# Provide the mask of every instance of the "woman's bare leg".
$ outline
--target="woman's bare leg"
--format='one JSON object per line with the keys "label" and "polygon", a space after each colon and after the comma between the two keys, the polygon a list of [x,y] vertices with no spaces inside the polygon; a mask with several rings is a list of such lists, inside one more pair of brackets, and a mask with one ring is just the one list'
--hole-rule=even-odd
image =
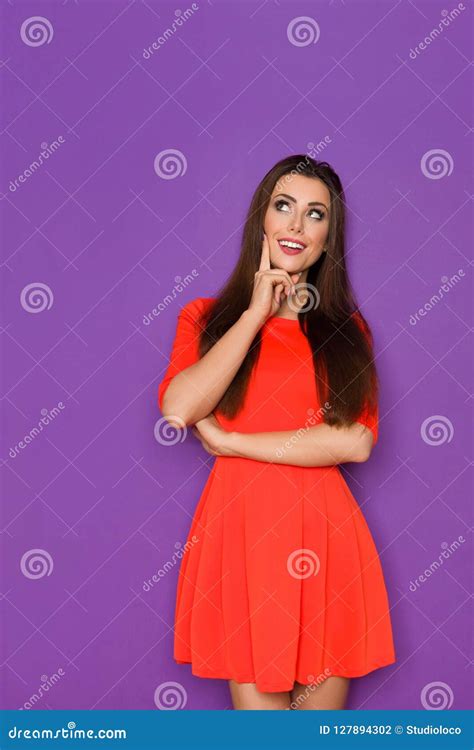
{"label": "woman's bare leg", "polygon": [[297,710],[339,710],[344,708],[351,679],[338,676],[327,677],[321,684],[303,685],[295,681],[294,689],[291,692],[291,708]]}
{"label": "woman's bare leg", "polygon": [[290,696],[289,692],[260,692],[254,683],[238,683],[233,680],[229,680],[229,686],[234,709],[239,710],[289,710],[290,706]]}

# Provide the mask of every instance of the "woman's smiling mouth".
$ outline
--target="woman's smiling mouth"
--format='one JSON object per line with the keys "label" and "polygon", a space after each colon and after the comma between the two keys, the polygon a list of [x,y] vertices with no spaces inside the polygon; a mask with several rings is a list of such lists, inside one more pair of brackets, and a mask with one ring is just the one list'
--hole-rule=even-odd
{"label": "woman's smiling mouth", "polygon": [[303,252],[306,247],[306,245],[298,240],[291,238],[284,237],[278,240],[278,243],[283,252],[290,255],[295,255]]}

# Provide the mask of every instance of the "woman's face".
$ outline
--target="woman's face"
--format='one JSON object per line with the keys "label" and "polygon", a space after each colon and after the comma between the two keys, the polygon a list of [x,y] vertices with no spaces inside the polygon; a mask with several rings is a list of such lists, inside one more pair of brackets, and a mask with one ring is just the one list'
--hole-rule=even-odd
{"label": "woman's face", "polygon": [[329,224],[329,208],[330,194],[328,188],[321,180],[300,175],[294,175],[289,179],[281,178],[274,188],[265,216],[263,229],[269,241],[271,266],[281,268],[290,273],[302,271],[314,264],[322,254],[328,236]]}

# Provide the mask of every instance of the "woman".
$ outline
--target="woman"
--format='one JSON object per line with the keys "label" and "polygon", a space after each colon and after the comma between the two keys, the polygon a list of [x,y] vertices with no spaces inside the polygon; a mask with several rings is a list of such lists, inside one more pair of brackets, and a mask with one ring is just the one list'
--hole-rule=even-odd
{"label": "woman", "polygon": [[355,304],[346,271],[344,253],[344,197],[340,180],[329,165],[298,154],[279,161],[262,180],[253,197],[244,228],[241,255],[229,280],[215,298],[198,298],[185,305],[180,314],[169,367],[159,387],[158,402],[166,421],[180,429],[191,428],[207,452],[217,457],[196,509],[180,569],[176,601],[174,659],[179,663],[191,663],[193,675],[228,680],[235,709],[343,709],[350,680],[395,661],[387,595],[378,554],[367,524],[338,467],[342,462],[366,462],[378,437],[378,383],[369,328]]}

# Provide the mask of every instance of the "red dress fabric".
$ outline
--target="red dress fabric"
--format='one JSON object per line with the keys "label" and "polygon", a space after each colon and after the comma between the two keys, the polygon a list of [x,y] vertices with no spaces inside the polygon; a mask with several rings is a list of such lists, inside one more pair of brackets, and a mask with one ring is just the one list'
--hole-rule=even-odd
{"label": "red dress fabric", "polygon": [[[191,664],[193,675],[254,683],[261,692],[289,691],[296,681],[308,685],[332,675],[359,677],[395,661],[388,599],[379,557],[367,523],[338,466],[308,467],[262,462],[246,458],[217,456],[195,511],[178,579],[174,629],[174,661]],[[250,380],[242,410],[232,421],[215,412],[218,422],[227,430],[242,432],[292,431],[321,422],[310,344],[295,321],[273,317],[263,325],[261,353]],[[199,314],[214,298],[196,298],[181,309],[168,369],[158,388],[158,403],[161,409],[164,392],[175,375],[198,360]],[[360,419],[378,439],[378,412],[370,414],[365,410]]]}

